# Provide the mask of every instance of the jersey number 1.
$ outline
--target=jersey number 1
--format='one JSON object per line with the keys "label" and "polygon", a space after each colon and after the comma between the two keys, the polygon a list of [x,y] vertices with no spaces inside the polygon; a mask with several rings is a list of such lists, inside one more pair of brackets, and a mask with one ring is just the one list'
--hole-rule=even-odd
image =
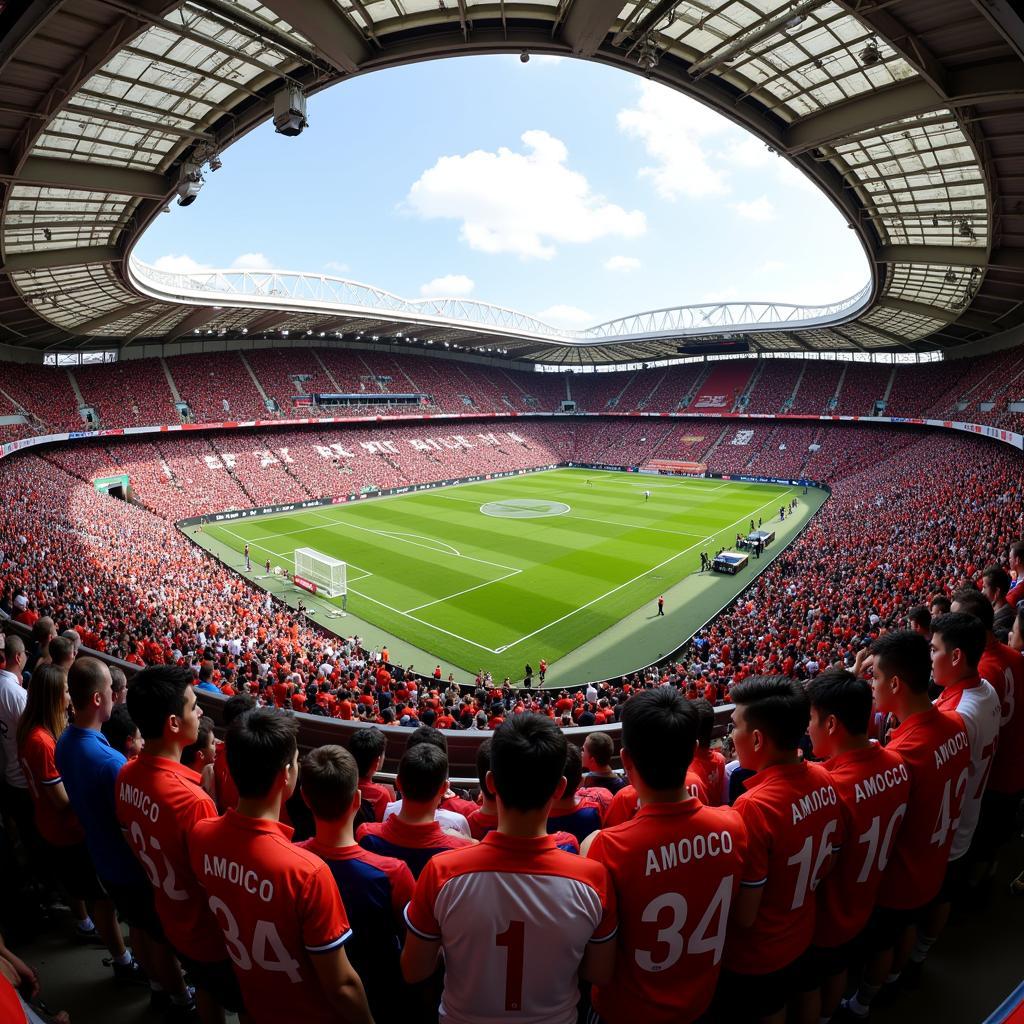
{"label": "jersey number 1", "polygon": [[520,920],[511,920],[506,930],[495,937],[496,946],[507,948],[506,986],[505,991],[505,1011],[518,1011],[522,1009],[522,992],[524,968],[525,938],[525,922]]}

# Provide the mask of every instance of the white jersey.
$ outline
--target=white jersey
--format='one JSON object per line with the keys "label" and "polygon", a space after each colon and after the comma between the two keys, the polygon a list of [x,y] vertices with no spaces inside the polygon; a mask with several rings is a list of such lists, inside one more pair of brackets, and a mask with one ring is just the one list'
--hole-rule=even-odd
{"label": "white jersey", "polygon": [[971,756],[967,785],[960,817],[950,853],[950,861],[955,861],[968,852],[979,818],[981,805],[998,740],[1001,712],[999,697],[993,687],[986,680],[980,680],[979,685],[948,690],[942,694],[935,705],[944,712],[955,711],[961,718],[968,736]]}
{"label": "white jersey", "polygon": [[[473,838],[467,819],[464,815],[441,808],[438,808],[435,814],[435,820],[441,828],[456,832],[468,838]],[[402,799],[387,803],[382,821],[386,821],[391,816],[399,812],[402,807]]]}
{"label": "white jersey", "polygon": [[16,739],[17,727],[27,701],[27,693],[14,674],[0,669],[0,767],[3,773],[3,779],[8,785],[20,789],[27,789],[27,781],[21,767],[18,755]]}

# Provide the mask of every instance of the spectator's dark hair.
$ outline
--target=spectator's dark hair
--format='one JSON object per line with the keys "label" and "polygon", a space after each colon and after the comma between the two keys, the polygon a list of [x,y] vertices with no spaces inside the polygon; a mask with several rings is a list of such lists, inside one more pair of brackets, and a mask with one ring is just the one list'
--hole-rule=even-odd
{"label": "spectator's dark hair", "polygon": [[870,652],[886,674],[899,677],[900,681],[913,693],[918,694],[927,693],[930,677],[930,653],[928,640],[922,635],[910,630],[900,630],[881,635],[871,643]]}
{"label": "spectator's dark hair", "polygon": [[280,772],[292,762],[297,750],[298,722],[293,716],[277,709],[267,707],[253,709],[238,717],[230,726],[227,733],[226,752],[230,774],[241,798],[262,798],[267,796]]}
{"label": "spectator's dark hair", "polygon": [[302,760],[301,783],[302,793],[315,818],[327,821],[339,821],[352,809],[354,796],[358,787],[359,773],[355,759],[351,753],[343,747],[331,744],[312,749]]}
{"label": "spectator's dark hair", "polygon": [[432,742],[427,741],[406,750],[399,764],[397,779],[403,798],[422,803],[435,797],[448,778],[448,759],[446,753]]}
{"label": "spectator's dark hair", "polygon": [[624,705],[621,716],[623,749],[628,752],[635,768],[646,785],[656,790],[670,790],[682,788],[692,759],[700,728],[699,711],[679,691],[671,687],[659,687],[634,694]]}
{"label": "spectator's dark hair", "polygon": [[491,767],[491,746],[492,742],[489,737],[477,747],[476,761],[477,777],[482,794],[489,799],[493,799],[495,794],[491,791],[487,785],[486,777]]}
{"label": "spectator's dark hair", "polygon": [[582,775],[582,752],[579,746],[570,742],[567,746],[565,763],[563,774],[566,779],[565,795],[572,795],[578,789]]}
{"label": "spectator's dark hair", "polygon": [[193,684],[193,676],[188,668],[171,665],[160,665],[146,668],[136,675],[128,689],[126,701],[127,708],[145,740],[156,740],[162,737],[165,724],[170,716],[183,716],[186,704],[186,690]]}
{"label": "spectator's dark hair", "polygon": [[419,725],[409,736],[406,743],[406,751],[420,744],[429,743],[437,747],[447,754],[448,749],[447,740],[443,733],[438,729],[430,725]]}
{"label": "spectator's dark hair", "polygon": [[52,662],[56,664],[65,660],[70,655],[74,655],[74,643],[69,639],[61,636],[57,636],[50,640],[47,649]]}
{"label": "spectator's dark hair", "polygon": [[184,747],[180,758],[181,763],[191,767],[199,751],[207,747],[209,738],[214,730],[213,720],[205,716],[199,719],[197,738],[195,742]]}
{"label": "spectator's dark hair", "polygon": [[1024,561],[1024,540],[1019,540],[1010,545],[1009,551],[1012,556],[1019,561]]}
{"label": "spectator's dark hair", "polygon": [[958,649],[962,651],[970,668],[975,670],[985,649],[986,637],[985,630],[980,620],[971,614],[949,612],[933,620],[932,629],[933,635],[941,635],[945,646],[950,649]]}
{"label": "spectator's dark hair", "polygon": [[911,607],[907,614],[908,621],[920,627],[925,630],[929,630],[932,618],[931,613],[928,607],[924,605],[919,604]]}
{"label": "spectator's dark hair", "polygon": [[529,811],[541,808],[552,799],[563,776],[566,758],[567,741],[558,726],[546,716],[523,714],[507,719],[495,731],[492,738],[491,763],[495,789],[505,806],[520,811]]}
{"label": "spectator's dark hair", "polygon": [[985,568],[982,574],[983,579],[987,582],[990,588],[998,592],[1004,598],[1011,588],[1012,584],[1010,576],[1002,566],[994,564]]}
{"label": "spectator's dark hair", "polygon": [[812,707],[818,712],[819,719],[833,714],[849,734],[857,736],[866,735],[869,724],[873,700],[870,683],[843,669],[830,669],[820,674],[808,683],[806,689]]}
{"label": "spectator's dark hair", "polygon": [[226,729],[239,717],[257,706],[255,698],[247,694],[237,694],[230,697],[223,706],[221,714],[221,725]]}
{"label": "spectator's dark hair", "polygon": [[705,749],[710,748],[715,719],[714,708],[710,701],[704,698],[700,698],[690,702],[698,714],[698,744]]}
{"label": "spectator's dark hair", "polygon": [[588,735],[584,744],[589,755],[600,767],[605,768],[610,766],[614,751],[614,743],[608,734],[601,732],[595,732]]}
{"label": "spectator's dark hair", "polygon": [[944,594],[936,594],[930,598],[929,607],[936,607],[940,609],[940,614],[947,613],[950,611],[951,605],[950,599]]}
{"label": "spectator's dark hair", "polygon": [[953,603],[957,605],[959,612],[972,616],[980,621],[986,633],[991,632],[994,626],[994,608],[990,599],[974,587],[970,587],[956,592],[953,597]]}
{"label": "spectator's dark hair", "polygon": [[127,678],[123,670],[117,666],[109,666],[110,676],[111,674],[112,693],[116,699],[116,696],[127,689]]}
{"label": "spectator's dark hair", "polygon": [[376,760],[384,753],[386,746],[386,738],[382,731],[374,726],[357,729],[350,737],[348,748],[356,763],[360,779],[365,778],[373,767]]}
{"label": "spectator's dark hair", "polygon": [[138,727],[125,704],[121,704],[113,706],[110,718],[100,726],[102,733],[112,748],[124,755],[127,741],[134,737]]}
{"label": "spectator's dark hair", "polygon": [[795,750],[806,733],[809,722],[810,703],[805,689],[790,678],[779,676],[753,676],[733,686],[730,695],[734,704],[743,708],[744,716],[749,726],[762,732],[780,750]]}
{"label": "spectator's dark hair", "polygon": [[[91,657],[77,658],[68,672],[68,685],[73,707],[77,710],[83,709],[91,703],[93,695],[101,690],[107,678],[107,673],[104,665],[99,659]],[[14,643],[22,643],[19,637],[7,637],[7,653],[11,654]]]}

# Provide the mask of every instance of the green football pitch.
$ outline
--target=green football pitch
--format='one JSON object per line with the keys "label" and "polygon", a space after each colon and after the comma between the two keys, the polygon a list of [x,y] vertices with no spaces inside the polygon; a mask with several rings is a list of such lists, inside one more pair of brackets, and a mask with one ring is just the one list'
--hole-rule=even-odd
{"label": "green football pitch", "polygon": [[[801,492],[800,488],[704,479],[670,478],[581,470],[555,470],[207,526],[206,535],[236,553],[248,542],[255,567],[267,560],[292,572],[294,549],[307,546],[348,563],[348,612],[440,660],[472,672],[486,666],[499,681],[505,674],[521,680],[524,664],[544,657],[551,664],[602,634],[700,569],[700,552],[734,547],[737,532],[746,533],[752,518],[776,529],[779,507]],[[749,582],[757,562],[740,577]],[[636,652],[635,666],[644,664],[643,652]],[[721,592],[720,604],[732,595]]]}

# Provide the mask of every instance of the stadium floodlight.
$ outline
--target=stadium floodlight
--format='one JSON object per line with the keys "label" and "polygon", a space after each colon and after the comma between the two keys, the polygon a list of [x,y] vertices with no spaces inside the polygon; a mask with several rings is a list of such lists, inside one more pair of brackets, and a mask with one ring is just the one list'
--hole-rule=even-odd
{"label": "stadium floodlight", "polygon": [[308,124],[306,113],[306,98],[301,88],[295,83],[290,83],[275,95],[273,122],[277,133],[290,137],[294,137],[300,134]]}
{"label": "stadium floodlight", "polygon": [[200,165],[192,162],[186,162],[183,166],[175,189],[178,197],[177,202],[179,206],[185,207],[190,205],[194,202],[202,188],[204,179],[201,173]]}

